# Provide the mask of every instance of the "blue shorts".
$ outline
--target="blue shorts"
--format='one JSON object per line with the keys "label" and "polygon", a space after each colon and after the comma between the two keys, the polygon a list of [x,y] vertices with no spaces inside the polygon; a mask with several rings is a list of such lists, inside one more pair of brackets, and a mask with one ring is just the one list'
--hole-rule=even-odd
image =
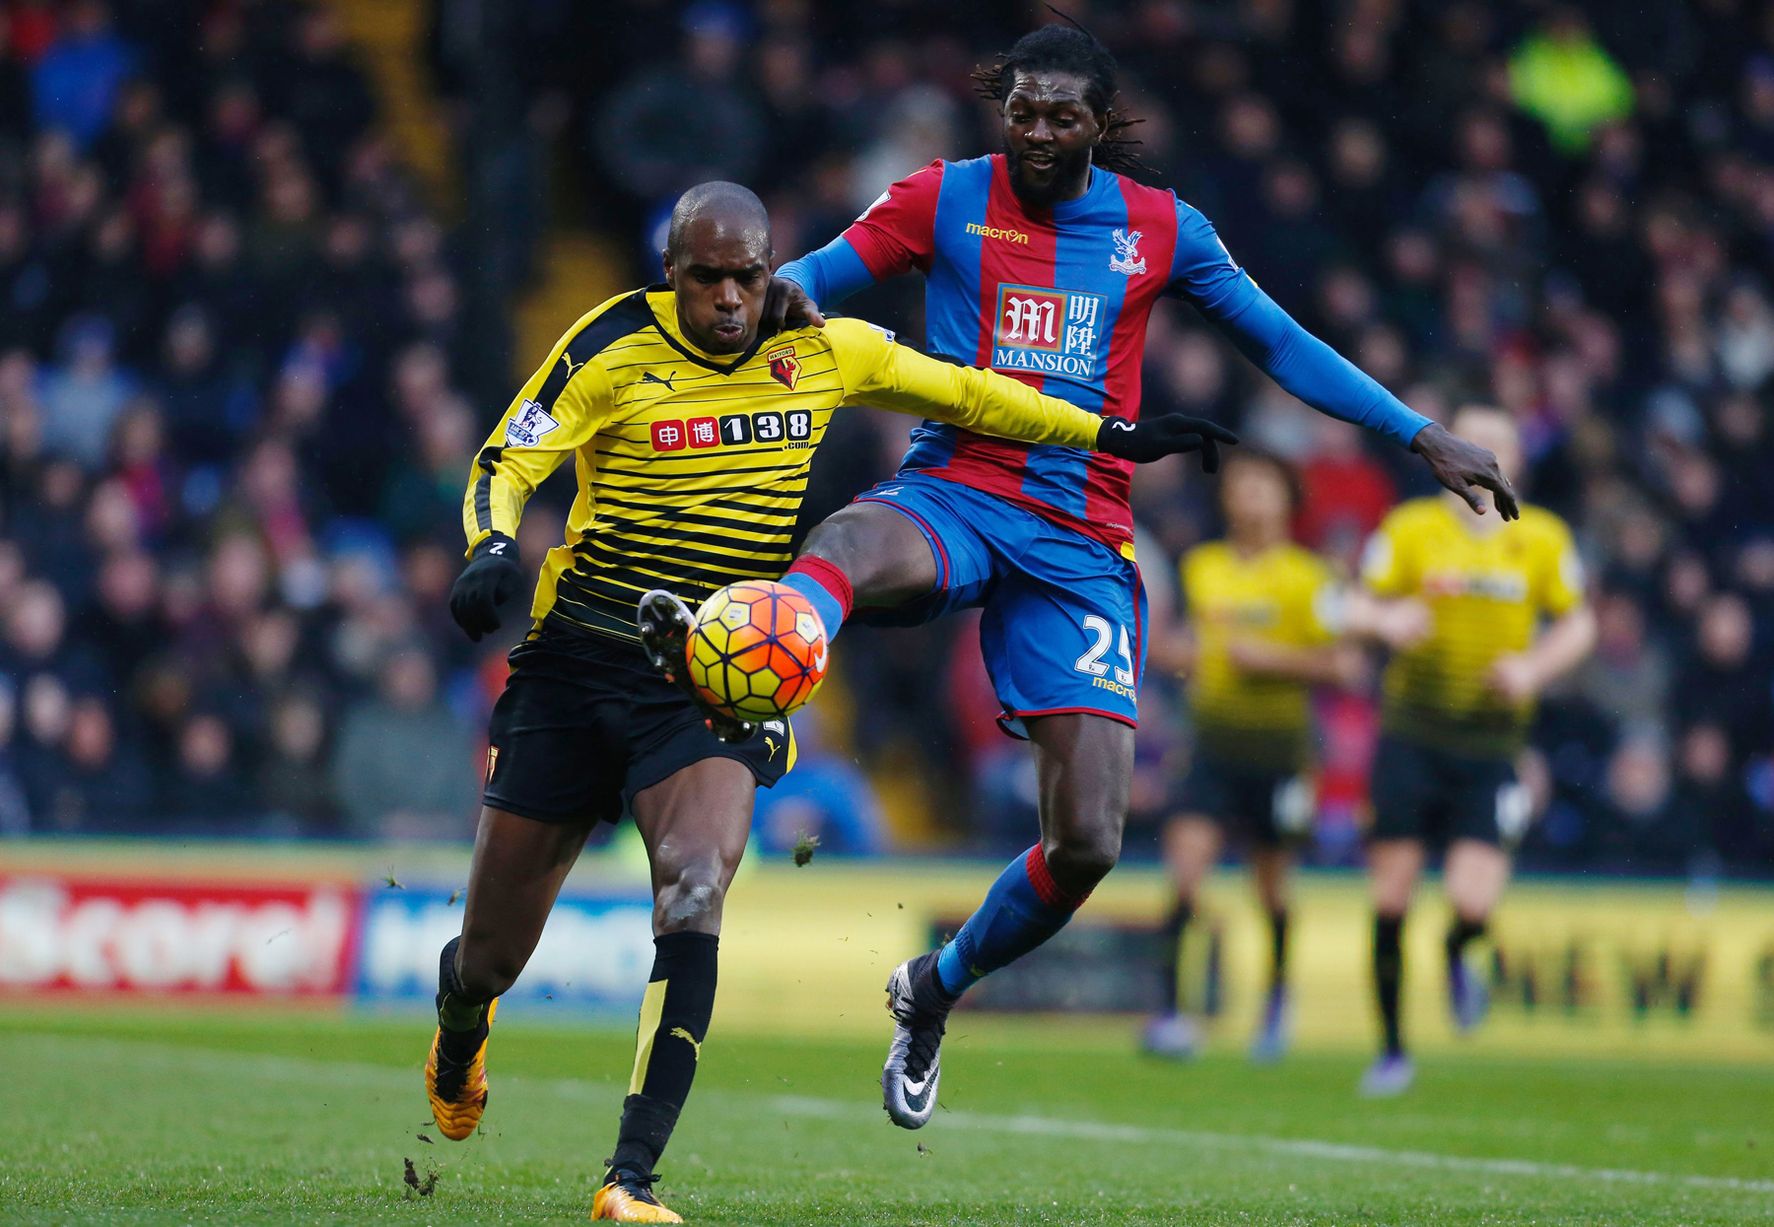
{"label": "blue shorts", "polygon": [[877,625],[917,625],[965,608],[981,607],[981,653],[1003,711],[999,722],[1012,736],[1027,737],[1023,717],[1087,712],[1137,726],[1137,693],[1146,651],[1146,601],[1137,565],[1102,543],[1048,521],[1001,498],[946,479],[910,472],[878,485],[855,499],[891,507],[916,525],[932,547],[939,577],[929,595],[899,607],[859,611],[860,620]]}

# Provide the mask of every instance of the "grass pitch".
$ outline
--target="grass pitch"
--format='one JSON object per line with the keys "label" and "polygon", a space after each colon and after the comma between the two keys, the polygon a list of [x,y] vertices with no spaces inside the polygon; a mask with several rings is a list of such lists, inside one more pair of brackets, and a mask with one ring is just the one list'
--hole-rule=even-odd
{"label": "grass pitch", "polygon": [[[1186,1067],[1149,1063],[1132,1054],[1129,1027],[955,1020],[945,1054],[943,1110],[918,1134],[891,1128],[879,1107],[877,1072],[887,1027],[876,1042],[761,1039],[714,1030],[686,1117],[663,1163],[662,1197],[694,1224],[1774,1224],[1774,1072],[1766,1068],[1537,1061],[1441,1054],[1423,1060],[1418,1087],[1402,1100],[1371,1104],[1353,1096],[1362,1057],[1307,1055],[1258,1071],[1228,1053]],[[5,1014],[9,1126],[0,1149],[0,1221],[32,1223],[453,1223],[582,1221],[609,1146],[633,1055],[630,1033],[500,1024],[491,1045],[492,1100],[482,1135],[449,1144],[430,1127],[418,1073],[430,1031],[426,1021],[294,1016],[64,1015],[36,1010]],[[405,1159],[437,1185],[421,1198],[402,1179]]]}

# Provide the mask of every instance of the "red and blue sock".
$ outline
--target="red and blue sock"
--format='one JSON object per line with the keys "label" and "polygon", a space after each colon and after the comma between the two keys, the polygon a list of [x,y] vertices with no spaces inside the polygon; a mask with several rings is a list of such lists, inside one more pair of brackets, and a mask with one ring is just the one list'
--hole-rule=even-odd
{"label": "red and blue sock", "polygon": [[956,996],[979,979],[1043,944],[1066,924],[1087,896],[1069,896],[1055,882],[1039,843],[1011,863],[995,881],[981,905],[939,954],[936,975],[946,993]]}
{"label": "red and blue sock", "polygon": [[853,609],[854,597],[853,586],[843,570],[824,559],[812,556],[797,558],[779,582],[803,594],[815,608],[825,628],[828,643],[835,639],[839,629]]}

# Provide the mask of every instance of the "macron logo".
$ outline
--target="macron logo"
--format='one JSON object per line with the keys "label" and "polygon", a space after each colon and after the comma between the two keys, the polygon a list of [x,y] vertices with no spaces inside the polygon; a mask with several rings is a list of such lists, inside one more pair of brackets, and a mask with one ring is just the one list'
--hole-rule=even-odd
{"label": "macron logo", "polygon": [[964,227],[966,233],[988,239],[999,240],[1026,246],[1031,240],[1028,234],[1012,230],[985,226],[978,223],[969,222]]}

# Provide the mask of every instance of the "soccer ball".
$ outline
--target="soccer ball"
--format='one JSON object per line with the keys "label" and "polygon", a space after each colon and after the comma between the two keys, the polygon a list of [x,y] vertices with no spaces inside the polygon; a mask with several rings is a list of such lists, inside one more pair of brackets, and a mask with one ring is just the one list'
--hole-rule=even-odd
{"label": "soccer ball", "polygon": [[689,678],[702,698],[724,714],[753,722],[785,718],[811,699],[824,678],[828,659],[827,638],[820,618],[806,597],[791,587],[772,581],[742,581],[718,590],[697,611],[685,651]]}

